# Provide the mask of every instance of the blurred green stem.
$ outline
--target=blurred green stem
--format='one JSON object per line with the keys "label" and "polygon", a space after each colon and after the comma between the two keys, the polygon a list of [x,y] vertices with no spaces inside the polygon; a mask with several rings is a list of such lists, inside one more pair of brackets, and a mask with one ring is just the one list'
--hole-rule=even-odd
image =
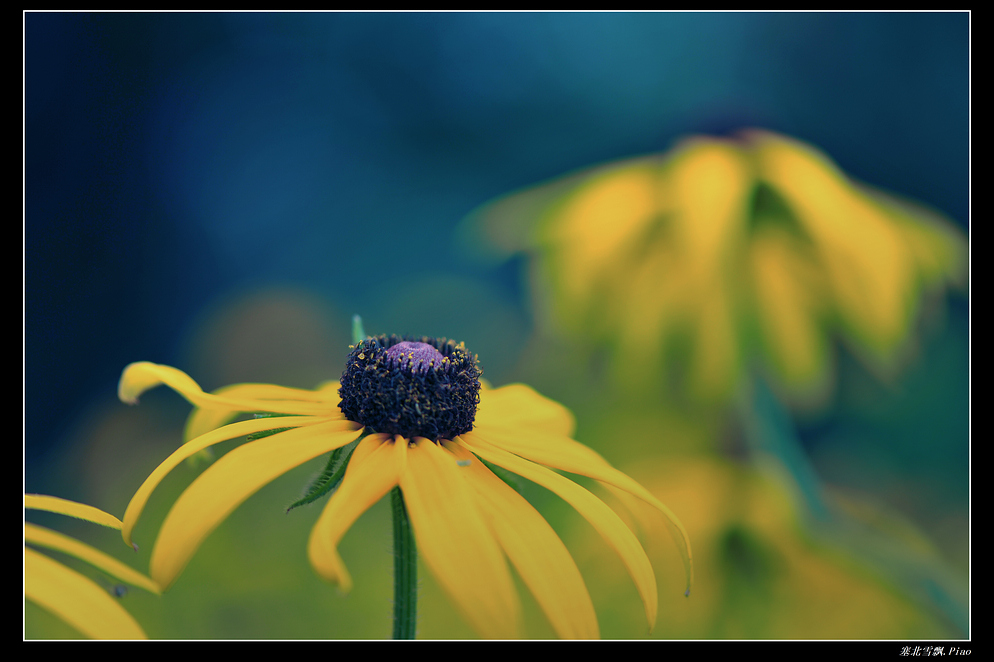
{"label": "blurred green stem", "polygon": [[790,415],[761,378],[752,380],[742,398],[740,413],[746,439],[753,457],[763,463],[775,463],[790,477],[807,514],[816,521],[827,521],[830,517],[819,480],[796,436]]}
{"label": "blurred green stem", "polygon": [[826,546],[834,547],[863,562],[879,576],[927,609],[938,612],[945,621],[965,636],[969,636],[969,594],[940,558],[918,551],[886,531],[858,519],[839,509],[823,490],[822,484],[798,438],[790,414],[762,378],[755,375],[742,391],[738,408],[746,442],[753,458],[762,468],[773,466],[798,498],[801,514],[808,532]]}
{"label": "blurred green stem", "polygon": [[393,639],[414,639],[416,634],[417,606],[417,552],[413,532],[400,488],[395,486],[391,493],[393,518],[394,554],[394,606]]}

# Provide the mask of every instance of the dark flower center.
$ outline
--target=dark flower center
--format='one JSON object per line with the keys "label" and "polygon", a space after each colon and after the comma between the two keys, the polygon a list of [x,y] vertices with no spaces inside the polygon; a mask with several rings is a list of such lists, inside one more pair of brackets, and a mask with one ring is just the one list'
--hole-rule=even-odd
{"label": "dark flower center", "polygon": [[472,429],[479,398],[481,370],[477,367],[476,358],[467,351],[464,345],[449,340],[424,337],[417,339],[381,335],[363,340],[353,347],[340,381],[340,408],[348,419],[359,423],[372,431],[400,435],[406,438],[425,437],[432,440],[451,439]]}

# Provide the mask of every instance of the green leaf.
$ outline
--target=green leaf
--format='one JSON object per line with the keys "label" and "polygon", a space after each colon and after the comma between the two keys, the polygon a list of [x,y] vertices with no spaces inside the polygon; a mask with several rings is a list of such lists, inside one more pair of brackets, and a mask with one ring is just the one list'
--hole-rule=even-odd
{"label": "green leaf", "polygon": [[352,454],[359,442],[365,435],[365,433],[345,446],[333,451],[325,468],[320,475],[315,478],[308,487],[303,497],[286,508],[286,512],[298,507],[309,504],[334,491],[338,487],[342,480]]}

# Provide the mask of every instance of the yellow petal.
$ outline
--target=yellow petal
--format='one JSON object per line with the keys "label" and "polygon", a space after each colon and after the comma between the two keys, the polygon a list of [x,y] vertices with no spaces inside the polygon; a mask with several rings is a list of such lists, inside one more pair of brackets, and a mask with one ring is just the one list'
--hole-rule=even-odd
{"label": "yellow petal", "polygon": [[713,285],[715,278],[727,270],[732,252],[742,239],[745,228],[747,202],[752,182],[752,169],[741,149],[731,141],[691,138],[678,147],[666,168],[665,193],[675,211],[676,238],[683,258],[684,277],[693,285]]}
{"label": "yellow petal", "polygon": [[457,231],[458,239],[465,249],[473,253],[475,258],[484,260],[503,259],[511,254],[539,247],[548,230],[540,225],[561,208],[563,198],[567,198],[589,178],[590,172],[584,171],[574,175],[558,178],[550,182],[507,194],[473,211]]}
{"label": "yellow petal", "polygon": [[[219,406],[208,408],[196,407],[190,414],[185,425],[183,437],[184,443],[201,435],[228,424],[245,411],[241,408],[235,409]],[[282,393],[288,397],[297,393],[299,389],[290,389],[284,391],[282,387],[265,384],[254,384],[250,383],[230,385],[214,390],[211,394],[233,400],[262,399],[275,393]],[[213,461],[213,456],[209,450],[205,449],[187,459]],[[329,401],[329,411],[338,411],[334,404]],[[306,391],[302,393],[311,394]]]}
{"label": "yellow petal", "polygon": [[265,384],[238,385],[253,393],[253,397],[235,397],[205,393],[195,381],[183,372],[173,367],[146,362],[135,362],[126,367],[119,382],[118,395],[123,402],[134,405],[142,393],[161,384],[165,384],[179,393],[191,403],[201,408],[215,408],[238,411],[260,411],[308,415],[325,415],[340,414],[337,405],[330,404],[325,393]]}
{"label": "yellow petal", "polygon": [[499,429],[479,427],[461,437],[470,444],[494,447],[520,456],[538,464],[589,477],[633,495],[655,508],[664,515],[666,525],[683,559],[686,579],[686,591],[690,591],[693,581],[692,551],[688,535],[678,517],[664,504],[636,481],[613,467],[593,450],[567,437],[544,434],[534,434],[526,430],[513,434]]}
{"label": "yellow petal", "polygon": [[74,556],[115,577],[125,582],[156,594],[160,594],[160,589],[151,579],[112,557],[80,541],[55,531],[29,523],[24,523],[24,530],[25,542],[49,548]]}
{"label": "yellow petal", "polygon": [[182,571],[205,538],[241,503],[263,486],[289,470],[317,456],[345,445],[355,439],[356,431],[342,428],[339,420],[287,431],[245,444],[229,452],[208,468],[179,496],[163,523],[150,560],[150,575],[166,590]]}
{"label": "yellow petal", "polygon": [[[240,409],[195,407],[188,417],[183,436],[184,442],[188,441],[225,425],[233,420],[245,411]],[[258,395],[256,390],[257,384],[237,384],[217,389],[211,393],[223,397],[238,399],[254,397]]]}
{"label": "yellow petal", "polygon": [[907,332],[913,295],[913,264],[911,252],[902,242],[896,227],[870,198],[854,186],[828,158],[803,143],[771,134],[757,132],[750,135],[755,142],[757,159],[763,175],[785,199],[819,251],[833,289],[835,303],[845,324],[861,343],[881,358],[887,359]]}
{"label": "yellow petal", "polygon": [[552,243],[557,251],[556,259],[562,262],[558,275],[562,295],[569,299],[582,301],[589,293],[602,273],[610,271],[626,253],[625,249],[642,234],[642,229],[657,216],[657,191],[658,169],[655,159],[639,159],[612,164],[593,173],[564,200],[554,214],[540,241]]}
{"label": "yellow petal", "polygon": [[379,500],[397,484],[406,464],[407,441],[399,437],[392,442],[389,435],[375,434],[364,438],[354,451],[341,484],[329,501],[311,532],[308,547],[308,556],[315,571],[323,578],[338,585],[344,594],[351,590],[352,580],[337,550],[338,543],[359,516]]}
{"label": "yellow petal", "polygon": [[599,639],[599,630],[594,608],[579,570],[567,549],[552,528],[531,504],[494,474],[466,449],[452,442],[445,442],[444,446],[454,454],[477,498],[477,503],[487,516],[497,540],[540,605],[559,637],[565,639]]}
{"label": "yellow petal", "polygon": [[696,396],[706,400],[723,399],[731,395],[738,384],[742,360],[733,303],[722,283],[715,283],[708,287],[702,288],[694,295],[698,302],[693,323],[694,350],[690,370],[690,387]]}
{"label": "yellow petal", "polygon": [[957,286],[964,286],[968,271],[968,252],[967,239],[962,230],[955,226],[952,221],[941,214],[918,203],[903,199],[897,196],[864,186],[860,188],[895,222],[914,257],[920,278],[928,285],[947,282]]}
{"label": "yellow petal", "polygon": [[543,396],[527,385],[521,384],[509,384],[496,389],[482,388],[480,392],[480,402],[475,421],[479,425],[499,425],[518,428],[526,427],[530,429],[564,435],[571,435],[575,429],[575,418],[569,410],[561,404]]}
{"label": "yellow petal", "polygon": [[147,639],[145,633],[134,619],[119,603],[97,584],[80,574],[46,556],[26,547],[24,553],[24,583],[25,597],[61,618],[85,635],[94,639]]}
{"label": "yellow petal", "polygon": [[407,470],[401,475],[400,484],[414,531],[419,552],[434,576],[460,609],[469,623],[484,639],[516,638],[519,632],[520,608],[510,573],[498,544],[482,517],[474,495],[452,453],[420,437],[407,451]]}
{"label": "yellow petal", "polygon": [[338,400],[338,392],[340,388],[340,382],[337,380],[330,380],[321,383],[316,387],[315,392],[319,394],[327,401]]}
{"label": "yellow petal", "polygon": [[122,522],[115,517],[95,507],[52,496],[43,495],[27,494],[24,501],[25,508],[53,512],[85,520],[116,529],[122,529]]}
{"label": "yellow petal", "polygon": [[[232,424],[205,434],[184,444],[175,451],[153,471],[136,492],[129,503],[123,521],[122,536],[126,544],[133,546],[132,536],[133,530],[152,492],[171,470],[187,458],[216,443],[238,437],[269,430],[287,425],[288,418],[265,418],[244,421]],[[292,418],[293,425],[308,426],[326,422],[326,417],[301,417]],[[345,427],[345,423],[334,421],[325,425],[334,429]]]}
{"label": "yellow petal", "polygon": [[[733,296],[729,289],[734,280],[737,252],[746,232],[746,211],[752,184],[752,169],[740,147],[730,141],[692,138],[677,148],[665,170],[661,195],[673,205],[670,238],[674,253],[667,273],[660,275],[641,299],[632,299],[629,317],[637,317],[648,307],[653,325],[658,327],[661,313],[674,317],[679,329],[694,341],[688,376],[690,389],[695,395],[709,399],[727,396],[737,382],[741,359]],[[656,337],[648,341],[653,344],[667,343],[665,338]],[[671,295],[659,283],[670,283],[674,290]],[[659,311],[660,302],[667,307]]]}
{"label": "yellow petal", "polygon": [[489,443],[510,452],[544,465],[557,467],[575,473],[584,473],[585,469],[581,470],[575,468],[602,467],[610,467],[606,460],[595,451],[565,435],[536,431],[526,428],[517,429],[490,424],[484,425],[475,425],[473,431],[467,434],[480,437]]}
{"label": "yellow petal", "polygon": [[[640,260],[633,262],[625,279],[612,289],[613,295],[609,297],[618,307],[618,311],[607,316],[615,321],[610,340],[615,344],[612,372],[617,380],[634,388],[645,387],[656,381],[661,370],[666,346],[689,321],[690,308],[686,299],[684,278],[678,276],[683,258],[677,249],[676,242],[664,236],[656,241]],[[632,360],[630,347],[640,347],[638,360]]]}
{"label": "yellow petal", "polygon": [[[288,400],[309,398],[313,396],[316,401],[323,401],[329,403],[329,412],[335,413],[339,411],[337,407],[339,383],[335,380],[321,384],[314,392],[263,384],[234,384],[214,390],[212,394],[221,397],[240,401],[247,400],[263,400],[276,394],[280,394]],[[184,442],[224,425],[246,410],[242,409],[231,409],[219,407],[205,408],[197,407],[190,413],[184,432]]]}
{"label": "yellow petal", "polygon": [[638,539],[617,515],[602,501],[581,486],[541,465],[536,464],[486,443],[477,434],[470,432],[456,440],[478,456],[521,476],[550,490],[565,500],[585,518],[617,552],[635,583],[643,603],[650,628],[654,626],[657,609],[657,590],[655,578],[651,565]]}
{"label": "yellow petal", "polygon": [[813,291],[809,279],[803,279],[803,265],[798,264],[798,246],[780,233],[767,232],[756,235],[749,249],[749,261],[755,295],[756,314],[766,350],[774,367],[787,384],[795,388],[810,388],[824,377],[828,360],[828,350],[816,308],[818,291]]}

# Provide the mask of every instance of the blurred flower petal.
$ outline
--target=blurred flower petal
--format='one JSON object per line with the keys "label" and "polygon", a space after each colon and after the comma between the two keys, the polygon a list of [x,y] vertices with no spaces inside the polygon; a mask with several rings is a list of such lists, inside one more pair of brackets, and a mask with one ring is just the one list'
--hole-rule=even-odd
{"label": "blurred flower petal", "polygon": [[25,542],[62,552],[80,559],[118,579],[156,594],[160,593],[159,586],[149,578],[110,556],[73,538],[49,529],[25,522],[24,529]]}
{"label": "blurred flower petal", "polygon": [[966,282],[966,242],[962,232],[937,213],[851,181],[830,159],[808,144],[766,131],[751,130],[729,139],[694,137],[681,141],[669,153],[610,163],[501,198],[468,216],[466,234],[492,238],[495,249],[529,254],[534,307],[540,323],[590,349],[607,348],[611,360],[610,371],[619,385],[636,392],[652,384],[672,385],[699,401],[726,404],[733,399],[746,369],[752,370],[758,355],[794,398],[811,401],[826,394],[832,375],[832,339],[840,336],[871,368],[892,372],[912,334],[921,294]]}
{"label": "blurred flower petal", "polygon": [[56,615],[90,638],[115,640],[146,639],[145,633],[131,615],[106,591],[89,579],[46,556],[26,547],[24,553],[25,568],[24,575],[25,597]]}

